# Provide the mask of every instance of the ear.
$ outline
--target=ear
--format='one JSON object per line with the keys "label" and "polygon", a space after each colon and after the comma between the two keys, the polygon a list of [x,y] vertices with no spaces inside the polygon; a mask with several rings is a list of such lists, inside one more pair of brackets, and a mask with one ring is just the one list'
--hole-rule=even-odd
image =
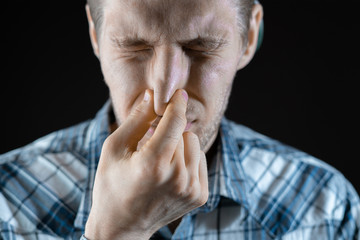
{"label": "ear", "polygon": [[248,34],[248,43],[244,52],[239,62],[237,70],[239,70],[245,67],[252,59],[256,51],[259,33],[260,25],[261,22],[263,17],[263,9],[261,5],[259,4],[255,4],[252,10],[252,12]]}
{"label": "ear", "polygon": [[99,49],[98,42],[95,25],[91,16],[90,9],[88,4],[86,4],[86,11],[89,27],[89,33],[91,42],[93,49],[95,55],[99,58]]}

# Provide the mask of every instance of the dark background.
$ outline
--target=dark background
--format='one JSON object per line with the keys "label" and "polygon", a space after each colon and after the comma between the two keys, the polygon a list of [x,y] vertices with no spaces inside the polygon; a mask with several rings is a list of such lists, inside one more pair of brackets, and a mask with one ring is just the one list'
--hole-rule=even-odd
{"label": "dark background", "polygon": [[[265,25],[264,43],[250,65],[237,74],[227,116],[264,134],[309,153],[327,162],[340,170],[360,193],[359,163],[359,102],[358,98],[359,62],[357,49],[359,24],[355,1],[319,1],[315,0],[301,1],[267,1],[263,0]],[[80,122],[92,118],[108,97],[108,91],[103,81],[98,61],[93,54],[88,35],[88,27],[84,9],[85,1],[64,0],[55,1],[7,1],[3,14],[2,38],[6,41],[2,46],[3,54],[1,94],[1,138],[0,153],[22,146],[48,133]]]}

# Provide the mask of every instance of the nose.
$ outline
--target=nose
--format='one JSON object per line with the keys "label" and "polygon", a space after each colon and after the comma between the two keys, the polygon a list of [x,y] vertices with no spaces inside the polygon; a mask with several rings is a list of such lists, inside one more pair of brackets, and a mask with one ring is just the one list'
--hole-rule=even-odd
{"label": "nose", "polygon": [[167,104],[177,89],[184,88],[187,82],[188,77],[189,73],[189,64],[187,59],[181,48],[175,46],[171,46],[162,46],[155,50],[155,54],[153,56],[151,67],[151,72],[149,75],[148,73],[150,84],[154,91],[154,104],[155,112],[158,116],[162,116],[164,114]]}

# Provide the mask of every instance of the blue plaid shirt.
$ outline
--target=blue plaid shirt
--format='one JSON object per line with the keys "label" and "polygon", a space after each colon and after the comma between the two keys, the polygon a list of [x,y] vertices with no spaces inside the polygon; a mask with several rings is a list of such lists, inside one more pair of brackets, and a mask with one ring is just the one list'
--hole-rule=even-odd
{"label": "blue plaid shirt", "polygon": [[[193,239],[197,240],[226,239],[247,239],[251,240],[268,239],[359,239],[360,215],[360,204],[358,195],[351,184],[339,172],[322,161],[223,118],[221,125],[220,138],[217,154],[209,169],[209,199],[205,205],[185,215],[173,235],[165,226],[154,235],[152,239]],[[95,119],[51,134],[36,141],[29,145],[0,156],[0,239],[81,239],[91,205],[91,196],[95,174],[103,142],[109,134],[109,114],[111,107],[109,101],[99,112]]]}

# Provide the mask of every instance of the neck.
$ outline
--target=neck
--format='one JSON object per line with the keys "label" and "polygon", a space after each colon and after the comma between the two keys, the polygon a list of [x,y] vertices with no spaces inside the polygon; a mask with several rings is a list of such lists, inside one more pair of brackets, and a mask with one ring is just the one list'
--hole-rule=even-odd
{"label": "neck", "polygon": [[218,132],[215,136],[215,138],[211,146],[207,152],[206,151],[206,155],[208,170],[210,166],[212,162],[212,161],[216,155],[217,154],[218,146],[220,139],[220,133]]}

